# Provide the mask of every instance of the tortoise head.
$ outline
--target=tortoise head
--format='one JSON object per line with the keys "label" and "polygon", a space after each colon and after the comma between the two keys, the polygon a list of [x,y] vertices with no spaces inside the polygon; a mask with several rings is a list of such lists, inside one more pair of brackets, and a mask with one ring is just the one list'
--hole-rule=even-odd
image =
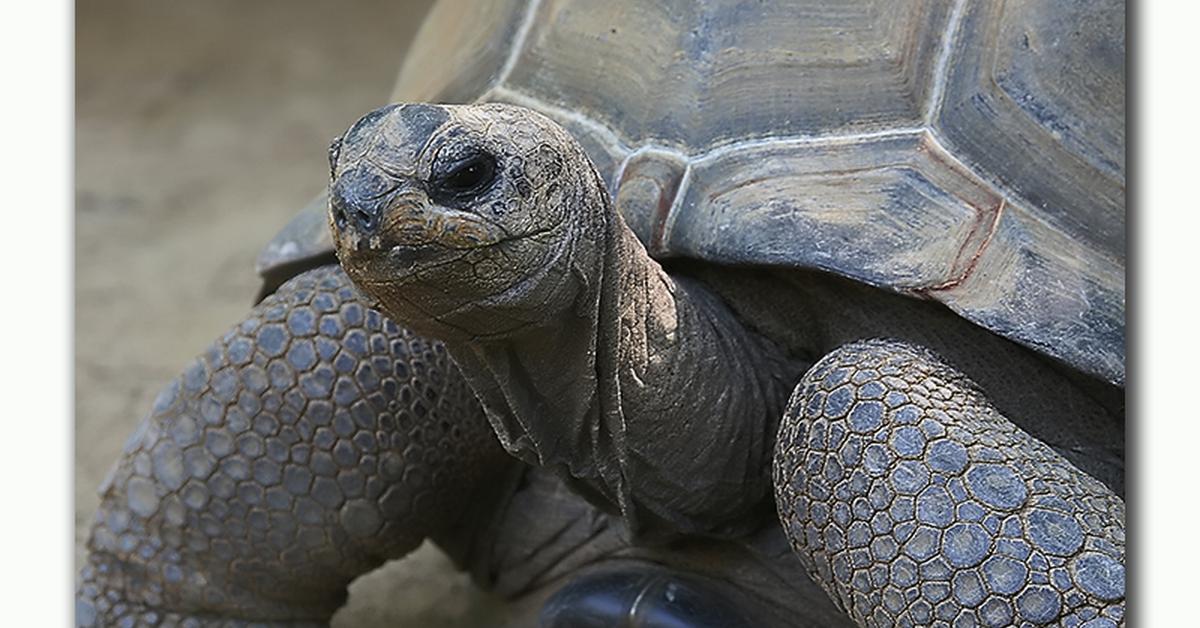
{"label": "tortoise head", "polygon": [[474,339],[504,336],[570,307],[578,288],[568,265],[580,263],[578,232],[588,231],[586,216],[604,196],[598,176],[580,147],[566,131],[542,115],[520,107],[495,104],[455,106],[410,104],[385,106],[364,116],[331,146],[330,220],[341,265],[361,289],[381,302],[391,315],[421,331],[443,339],[458,335]]}

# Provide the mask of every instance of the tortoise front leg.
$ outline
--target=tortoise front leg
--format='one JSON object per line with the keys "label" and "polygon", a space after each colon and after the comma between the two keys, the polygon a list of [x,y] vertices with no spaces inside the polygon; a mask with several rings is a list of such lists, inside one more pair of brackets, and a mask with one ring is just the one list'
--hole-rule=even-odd
{"label": "tortoise front leg", "polygon": [[1028,435],[996,411],[976,386],[926,350],[893,341],[866,341],[842,347],[815,364],[792,394],[776,444],[774,478],[779,514],[794,551],[831,597],[861,625],[971,625],[1000,626],[1056,623],[1096,628],[1124,623],[1124,502],[1103,484],[1074,467],[1048,445]]}
{"label": "tortoise front leg", "polygon": [[240,625],[249,621],[277,625],[324,625],[346,598],[346,587],[353,578],[414,549],[428,535],[452,531],[464,513],[486,493],[496,494],[513,460],[502,451],[474,398],[442,346],[404,330],[367,305],[339,268],[330,267],[309,272],[285,284],[212,346],[160,394],[150,415],[141,423],[104,485],[78,590],[78,625]]}

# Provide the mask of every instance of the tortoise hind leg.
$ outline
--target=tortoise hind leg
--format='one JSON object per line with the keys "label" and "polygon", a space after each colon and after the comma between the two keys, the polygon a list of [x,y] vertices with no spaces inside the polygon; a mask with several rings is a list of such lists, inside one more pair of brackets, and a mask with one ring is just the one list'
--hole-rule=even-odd
{"label": "tortoise hind leg", "polygon": [[999,414],[971,382],[927,351],[900,342],[876,340],[850,344],[827,355],[806,374],[789,401],[776,445],[774,479],[781,523],[802,563],[841,608],[862,625],[1006,625],[1059,623],[1095,627],[1121,624],[1124,611],[1124,502],[1103,484],[1074,467],[1046,444],[1033,438]]}
{"label": "tortoise hind leg", "polygon": [[344,601],[348,582],[388,559],[405,555],[431,534],[451,530],[487,488],[494,495],[513,460],[503,452],[472,395],[442,347],[403,330],[367,305],[339,268],[329,267],[299,275],[258,306],[161,393],[151,413],[139,426],[103,487],[78,590],[78,625],[239,625],[244,622],[278,625],[323,625]]}

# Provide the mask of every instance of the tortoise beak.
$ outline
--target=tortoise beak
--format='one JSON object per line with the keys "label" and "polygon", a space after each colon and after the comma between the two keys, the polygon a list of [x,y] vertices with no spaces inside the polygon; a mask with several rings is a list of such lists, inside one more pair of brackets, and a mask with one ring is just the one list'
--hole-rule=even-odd
{"label": "tortoise beak", "polygon": [[374,168],[358,166],[343,172],[330,187],[330,209],[333,226],[337,235],[353,235],[363,238],[370,238],[377,235],[382,223],[384,214],[401,184]]}
{"label": "tortoise beak", "polygon": [[356,168],[347,171],[337,178],[330,189],[330,220],[338,255],[348,269],[363,277],[371,276],[377,279],[394,279],[415,270],[424,263],[434,261],[476,242],[460,242],[460,240],[490,239],[469,224],[462,224],[464,216],[450,215],[443,209],[432,205],[424,192],[409,182],[387,179],[367,168]]}
{"label": "tortoise beak", "polygon": [[331,223],[337,243],[346,252],[359,252],[389,248],[423,248],[433,243],[429,227],[428,198],[410,182],[396,179],[370,167],[355,167],[341,174],[330,187],[329,203]]}

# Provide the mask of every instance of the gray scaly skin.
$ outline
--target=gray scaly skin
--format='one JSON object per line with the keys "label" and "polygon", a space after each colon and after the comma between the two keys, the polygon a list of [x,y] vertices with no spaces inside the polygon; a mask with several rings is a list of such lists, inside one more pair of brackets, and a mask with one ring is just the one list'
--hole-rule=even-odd
{"label": "gray scaly skin", "polygon": [[1064,625],[1114,626],[1124,618],[1124,503],[1100,482],[1079,471],[1047,445],[1031,437],[1000,415],[974,384],[927,351],[894,341],[852,343],[829,354],[807,373],[791,398],[779,439],[774,469],[780,517],[807,569],[854,619],[865,625],[929,625],[937,620],[991,626],[1058,621]]}
{"label": "gray scaly skin", "polygon": [[[953,319],[937,306],[847,287],[801,273],[773,282],[758,271],[706,267],[666,270],[648,254],[613,209],[594,167],[568,133],[543,116],[518,107],[491,104],[466,106],[395,105],[367,114],[332,149],[331,219],[340,260],[350,277],[398,320],[444,342],[480,399],[505,449],[529,462],[552,469],[600,507],[619,512],[638,539],[692,535],[736,539],[752,527],[774,493],[780,521],[802,563],[841,607],[861,625],[979,622],[1102,626],[1123,621],[1124,507],[1116,493],[1122,482],[1120,410],[1086,384],[1028,352]],[[984,391],[917,344],[928,346],[978,382]],[[879,335],[903,339],[843,345]]]}
{"label": "gray scaly skin", "polygon": [[[598,175],[566,132],[544,118],[514,107],[486,105],[456,108],[410,106],[373,112],[348,132],[335,152],[336,177],[330,195],[341,260],[351,278],[394,316],[422,334],[446,341],[506,449],[527,462],[554,469],[602,507],[617,508],[634,529],[657,519],[669,523],[661,529],[730,536],[748,525],[747,510],[761,504],[770,491],[769,466],[774,431],[788,391],[804,370],[755,333],[724,322],[733,318],[727,307],[696,283],[673,280],[655,264],[625,225],[612,212]],[[498,178],[487,198],[445,199],[452,207],[439,207],[419,183],[474,157],[480,144],[497,155]],[[693,374],[677,367],[704,361],[717,395],[706,397],[682,386]],[[744,421],[722,421],[711,413],[714,404],[745,415]],[[691,431],[700,450],[680,449],[674,440]],[[434,197],[454,194],[432,190]]]}
{"label": "gray scaly skin", "polygon": [[151,412],[128,441],[124,453],[104,483],[78,591],[78,625],[239,625],[255,621],[283,626],[323,625],[345,599],[345,587],[353,578],[412,550],[429,535],[465,552],[459,529],[504,497],[502,480],[514,462],[498,447],[478,407],[443,347],[401,328],[366,303],[339,268],[327,267],[296,277],[255,308],[160,394]]}
{"label": "gray scaly skin", "polygon": [[[386,317],[355,289],[340,268],[312,269],[282,285],[167,387],[131,439],[104,485],[78,587],[76,613],[79,626],[323,626],[345,599],[347,583],[389,558],[402,556],[430,537],[483,587],[512,602],[504,614],[515,625],[527,625],[547,596],[586,573],[680,573],[702,578],[706,598],[723,597],[770,624],[801,619],[804,625],[839,626],[838,611],[811,588],[798,594],[788,583],[803,573],[776,536],[767,532],[751,552],[738,545],[711,543],[657,550],[629,546],[619,521],[588,505],[545,470],[529,468],[504,453],[460,374],[440,343],[422,338]],[[652,607],[652,590],[634,598]]]}

